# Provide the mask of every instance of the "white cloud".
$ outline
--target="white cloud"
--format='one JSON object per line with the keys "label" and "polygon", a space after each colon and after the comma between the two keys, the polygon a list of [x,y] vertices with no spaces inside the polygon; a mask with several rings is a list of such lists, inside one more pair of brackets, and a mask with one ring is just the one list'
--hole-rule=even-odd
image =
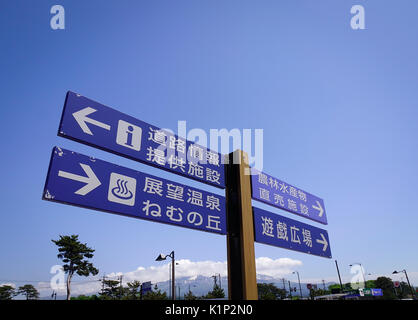
{"label": "white cloud", "polygon": [[279,278],[291,273],[297,268],[302,266],[302,262],[298,260],[294,260],[289,258],[281,258],[273,260],[273,259],[266,257],[261,257],[256,259],[256,270],[257,274],[267,275],[272,277]]}

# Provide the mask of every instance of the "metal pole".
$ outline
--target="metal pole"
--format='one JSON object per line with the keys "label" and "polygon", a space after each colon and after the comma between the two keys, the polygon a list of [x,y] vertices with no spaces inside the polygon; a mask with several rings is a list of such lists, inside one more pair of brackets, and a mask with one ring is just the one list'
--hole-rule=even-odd
{"label": "metal pole", "polygon": [[169,265],[169,290],[168,294],[170,299],[172,299],[172,292],[171,288],[172,284],[171,277],[172,279],[172,273],[170,269],[171,269],[171,265]]}
{"label": "metal pole", "polygon": [[175,255],[173,250],[170,255],[172,259],[172,289],[172,299],[175,300],[176,300],[175,291]]}
{"label": "metal pole", "polygon": [[291,300],[292,298],[292,292],[291,294],[292,290],[290,282],[290,279],[288,282],[289,288],[289,293]]}
{"label": "metal pole", "polygon": [[339,279],[340,284],[341,292],[343,291],[343,287],[340,274],[338,264],[336,259],[335,261],[336,267]]}
{"label": "metal pole", "polygon": [[412,296],[415,298],[416,298],[415,292],[413,290],[413,288],[412,288],[410,283],[409,280],[406,270],[404,268],[403,272],[405,273],[408,284],[411,291]]}
{"label": "metal pole", "polygon": [[300,293],[302,299],[303,297],[301,287],[300,279],[299,274],[298,270],[297,272],[296,270],[297,273],[299,285]]}

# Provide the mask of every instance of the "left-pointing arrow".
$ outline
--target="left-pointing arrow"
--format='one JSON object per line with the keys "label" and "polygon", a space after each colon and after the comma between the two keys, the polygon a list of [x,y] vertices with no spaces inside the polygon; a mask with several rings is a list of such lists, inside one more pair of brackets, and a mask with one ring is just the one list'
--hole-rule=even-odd
{"label": "left-pointing arrow", "polygon": [[90,107],[87,107],[83,109],[76,112],[72,114],[75,119],[84,133],[91,135],[93,135],[93,134],[90,129],[87,125],[86,123],[90,123],[91,124],[102,128],[106,130],[110,130],[111,126],[106,124],[90,118],[88,117],[87,116],[97,111],[97,110]]}
{"label": "left-pointing arrow", "polygon": [[326,239],[322,233],[320,233],[320,237],[321,235],[322,240],[316,239],[316,242],[321,244],[323,245],[323,249],[321,249],[325,252],[328,246],[328,243]]}
{"label": "left-pointing arrow", "polygon": [[59,170],[58,175],[58,176],[69,179],[85,183],[87,184],[73,193],[84,196],[102,184],[94,173],[90,166],[80,163],[80,165],[86,174],[88,176],[82,176],[67,172]]}

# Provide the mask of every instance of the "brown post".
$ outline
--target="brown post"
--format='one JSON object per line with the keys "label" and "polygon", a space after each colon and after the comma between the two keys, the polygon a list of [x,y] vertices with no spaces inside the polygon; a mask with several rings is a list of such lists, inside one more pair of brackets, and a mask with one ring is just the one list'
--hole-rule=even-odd
{"label": "brown post", "polygon": [[228,155],[228,161],[226,165],[226,189],[227,211],[227,244],[228,266],[228,283],[229,299],[234,300],[258,300],[256,277],[253,216],[251,198],[251,184],[248,161],[248,155],[244,152],[240,150],[236,150]]}

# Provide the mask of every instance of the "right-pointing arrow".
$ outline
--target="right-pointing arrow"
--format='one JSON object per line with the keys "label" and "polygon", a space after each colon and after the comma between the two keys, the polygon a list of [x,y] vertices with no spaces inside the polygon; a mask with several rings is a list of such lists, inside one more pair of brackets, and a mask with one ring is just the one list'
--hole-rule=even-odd
{"label": "right-pointing arrow", "polygon": [[313,205],[312,204],[312,208],[313,208],[319,211],[319,212],[318,216],[321,217],[322,217],[322,216],[324,212],[323,206],[322,208],[320,201],[319,203],[318,199],[316,202],[317,206]]}
{"label": "right-pointing arrow", "polygon": [[322,239],[323,240],[316,239],[316,242],[321,244],[323,245],[323,249],[321,249],[325,252],[328,246],[328,243],[325,237],[321,232],[320,235]]}
{"label": "right-pointing arrow", "polygon": [[87,117],[89,115],[97,111],[97,110],[90,107],[86,107],[86,108],[80,110],[72,114],[75,119],[84,133],[91,135],[93,135],[93,134],[89,128],[86,123],[89,123],[107,130],[110,130],[111,127],[109,125]]}
{"label": "right-pointing arrow", "polygon": [[87,194],[102,184],[94,173],[90,166],[80,163],[80,165],[86,174],[88,176],[82,176],[67,172],[59,170],[58,175],[58,176],[69,179],[86,183],[86,185],[73,193],[81,195],[83,196]]}

